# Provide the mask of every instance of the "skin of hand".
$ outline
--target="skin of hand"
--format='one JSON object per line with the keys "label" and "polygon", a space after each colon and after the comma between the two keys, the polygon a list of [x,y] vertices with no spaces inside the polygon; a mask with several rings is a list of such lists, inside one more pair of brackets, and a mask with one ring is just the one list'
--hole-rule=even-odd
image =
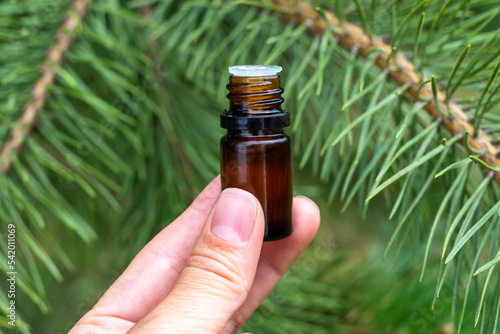
{"label": "skin of hand", "polygon": [[212,181],[183,213],[156,236],[142,249],[122,274],[105,293],[97,303],[74,327],[68,334],[177,333],[235,333],[270,293],[280,279],[310,243],[317,231],[320,221],[319,209],[310,199],[300,196],[293,198],[293,234],[284,240],[262,243],[265,225],[263,211],[257,199],[248,192],[234,188],[228,188],[221,193],[220,175]]}

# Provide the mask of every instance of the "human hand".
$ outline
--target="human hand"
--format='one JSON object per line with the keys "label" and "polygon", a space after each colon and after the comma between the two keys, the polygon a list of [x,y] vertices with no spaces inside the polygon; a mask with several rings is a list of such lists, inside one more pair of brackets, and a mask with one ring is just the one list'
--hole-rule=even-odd
{"label": "human hand", "polygon": [[75,326],[69,334],[171,333],[175,332],[194,333],[235,333],[269,294],[284,274],[308,245],[319,228],[320,216],[318,207],[309,199],[299,196],[293,199],[293,234],[286,239],[263,243],[264,227],[264,215],[258,200],[248,192],[232,187],[221,192],[220,176],[209,184],[184,213],[152,239],[138,254],[123,273],[106,292],[97,303]]}

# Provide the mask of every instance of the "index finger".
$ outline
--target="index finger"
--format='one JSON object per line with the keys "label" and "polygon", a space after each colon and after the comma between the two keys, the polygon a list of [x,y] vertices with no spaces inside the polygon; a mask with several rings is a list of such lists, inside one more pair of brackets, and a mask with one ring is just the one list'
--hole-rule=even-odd
{"label": "index finger", "polygon": [[101,317],[117,318],[135,323],[141,319],[155,307],[166,295],[171,289],[184,267],[193,247],[197,240],[209,212],[221,192],[220,176],[217,176],[200,194],[184,213],[160,232],[140,251],[122,274],[105,293],[91,311],[82,318],[77,325],[83,323],[91,323],[93,319]]}

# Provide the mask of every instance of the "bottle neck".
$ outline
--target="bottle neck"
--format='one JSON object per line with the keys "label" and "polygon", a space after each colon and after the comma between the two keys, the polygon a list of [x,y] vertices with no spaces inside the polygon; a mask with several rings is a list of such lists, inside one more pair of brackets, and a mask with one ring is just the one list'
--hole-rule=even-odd
{"label": "bottle neck", "polygon": [[270,76],[250,77],[234,76],[230,76],[228,85],[226,86],[229,91],[226,97],[230,100],[228,114],[235,116],[260,115],[268,115],[274,113],[278,113],[282,111],[281,106],[284,100],[281,96],[283,90],[280,86],[280,75],[274,75]]}
{"label": "bottle neck", "polygon": [[285,135],[284,131],[281,127],[281,129],[272,129],[250,130],[244,130],[232,129],[228,129],[228,136],[231,137],[261,137],[277,135]]}

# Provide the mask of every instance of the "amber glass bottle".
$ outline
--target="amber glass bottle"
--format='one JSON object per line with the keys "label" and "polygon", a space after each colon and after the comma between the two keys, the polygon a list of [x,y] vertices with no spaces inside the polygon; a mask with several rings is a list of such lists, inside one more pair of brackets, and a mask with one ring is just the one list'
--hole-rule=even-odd
{"label": "amber glass bottle", "polygon": [[281,96],[283,90],[280,86],[279,66],[253,66],[235,66],[229,68],[230,73],[227,98],[230,102],[229,109],[224,111],[221,115],[221,127],[228,129],[227,134],[221,138],[221,176],[222,188],[232,187],[241,188],[254,194],[261,204],[264,211],[266,222],[264,241],[270,241],[282,239],[292,234],[292,222],[291,218],[292,204],[291,144],[289,136],[285,134],[283,128],[290,124],[289,112],[280,109],[284,100]]}

